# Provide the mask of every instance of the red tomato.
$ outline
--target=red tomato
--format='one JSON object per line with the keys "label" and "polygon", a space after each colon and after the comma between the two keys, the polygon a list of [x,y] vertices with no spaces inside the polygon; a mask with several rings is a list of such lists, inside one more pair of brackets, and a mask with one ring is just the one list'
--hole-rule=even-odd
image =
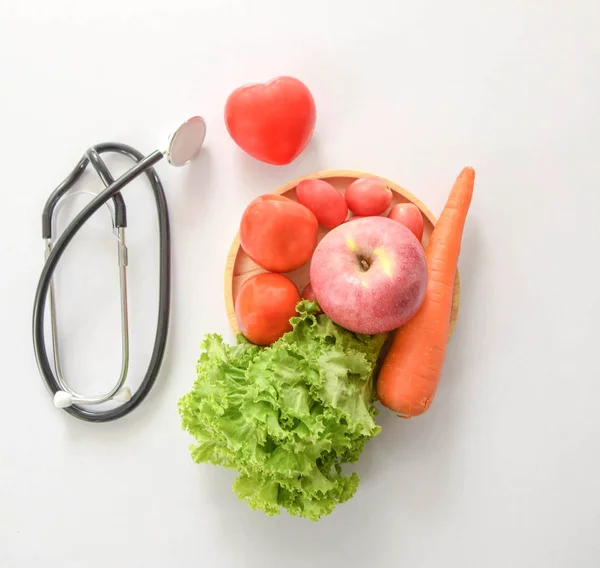
{"label": "red tomato", "polygon": [[[316,299],[315,295],[310,282],[309,282],[305,287],[302,292],[302,299],[304,299],[313,302],[318,302]],[[320,310],[316,313],[319,314],[324,313]]]}
{"label": "red tomato", "polygon": [[376,216],[382,214],[390,204],[392,199],[392,192],[386,185],[384,181],[378,178],[369,177],[367,178],[360,178],[351,183],[345,193],[345,197],[348,207],[354,214],[364,216]]}
{"label": "red tomato", "polygon": [[278,195],[266,194],[254,199],[248,206],[242,216],[240,227],[240,244],[248,256],[264,269],[274,272],[288,272],[300,267],[310,259],[317,245],[319,224],[316,217],[309,209],[294,200]]}
{"label": "red tomato", "polygon": [[315,295],[310,282],[304,287],[302,294],[302,298],[311,301],[316,301]]}
{"label": "red tomato", "polygon": [[241,332],[249,341],[257,345],[266,346],[274,342],[287,332],[292,330],[292,326],[289,320],[297,315],[296,306],[301,299],[298,290],[292,281],[284,275],[272,273],[262,273],[251,277],[242,284],[235,301],[235,309],[236,319]]}
{"label": "red tomato", "polygon": [[314,179],[303,180],[296,186],[296,193],[298,202],[304,205],[314,213],[318,221],[324,228],[331,229],[343,223],[348,214],[348,208],[345,200],[342,194],[332,185],[324,180]]}
{"label": "red tomato", "polygon": [[421,212],[418,207],[411,203],[401,203],[393,206],[388,214],[388,218],[395,220],[406,226],[417,238],[420,242],[422,238],[424,225]]}
{"label": "red tomato", "polygon": [[231,137],[241,149],[258,160],[275,165],[282,165],[290,163],[303,151],[312,136],[316,120],[316,110],[314,100],[307,86],[297,79],[285,76],[276,78],[266,83],[244,85],[232,92],[226,101],[225,110],[225,123]]}

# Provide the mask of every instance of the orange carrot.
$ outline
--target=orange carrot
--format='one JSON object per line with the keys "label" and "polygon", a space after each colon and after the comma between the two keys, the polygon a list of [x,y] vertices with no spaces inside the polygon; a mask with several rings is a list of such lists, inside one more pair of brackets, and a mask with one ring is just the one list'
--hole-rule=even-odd
{"label": "orange carrot", "polygon": [[473,192],[475,173],[471,167],[465,167],[455,181],[446,204],[432,232],[425,252],[428,270],[428,284],[423,302],[416,315],[398,330],[382,365],[377,382],[377,392],[380,402],[404,418],[410,418],[424,413],[430,406],[439,384],[448,340],[455,277],[465,223]]}

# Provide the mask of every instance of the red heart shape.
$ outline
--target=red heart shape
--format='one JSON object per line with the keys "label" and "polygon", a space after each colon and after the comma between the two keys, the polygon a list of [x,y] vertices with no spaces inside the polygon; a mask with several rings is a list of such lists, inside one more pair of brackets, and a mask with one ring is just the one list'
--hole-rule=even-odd
{"label": "red heart shape", "polygon": [[268,82],[245,85],[233,91],[226,101],[225,110],[225,121],[228,132],[237,145],[248,154],[260,161],[275,165],[282,165],[290,163],[304,150],[313,134],[316,121],[316,110],[314,100],[311,93],[304,83],[292,77],[280,76]]}

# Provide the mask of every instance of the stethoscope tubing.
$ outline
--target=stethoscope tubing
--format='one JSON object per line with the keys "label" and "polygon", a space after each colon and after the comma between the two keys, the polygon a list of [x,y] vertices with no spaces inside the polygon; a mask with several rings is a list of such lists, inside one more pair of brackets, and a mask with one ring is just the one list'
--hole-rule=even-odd
{"label": "stethoscope tubing", "polygon": [[[32,324],[34,350],[38,368],[50,392],[54,394],[62,388],[53,373],[46,349],[44,329],[45,307],[51,280],[59,260],[69,244],[77,233],[93,214],[111,199],[122,198],[119,193],[126,185],[143,173],[149,178],[156,202],[159,225],[160,269],[159,304],[157,328],[153,350],[147,371],[141,384],[130,400],[113,409],[102,411],[91,410],[75,404],[63,409],[69,414],[87,422],[107,422],[121,418],[136,408],[146,397],[155,383],[164,355],[168,331],[170,312],[170,231],[167,202],[161,182],[152,166],[165,156],[158,150],[145,157],[135,149],[124,144],[106,143],[95,146],[78,164],[70,175],[48,200],[43,217],[43,234],[45,239],[51,238],[51,212],[66,187],[70,187],[81,176],[89,159],[105,182],[111,183],[86,205],[57,239],[43,266],[35,294]],[[103,162],[93,159],[103,151],[113,151],[126,155],[138,163],[114,181]],[[123,207],[123,218],[118,221],[126,225]],[[49,209],[50,215],[45,215]]]}

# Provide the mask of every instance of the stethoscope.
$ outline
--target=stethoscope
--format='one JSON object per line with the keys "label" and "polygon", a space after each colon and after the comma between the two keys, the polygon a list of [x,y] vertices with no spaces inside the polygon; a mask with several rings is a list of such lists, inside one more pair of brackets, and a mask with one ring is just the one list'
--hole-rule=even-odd
{"label": "stethoscope", "polygon": [[[186,121],[170,136],[166,150],[157,150],[146,157],[134,148],[121,143],[102,143],[89,148],[70,174],[52,193],[45,204],[42,217],[42,231],[45,244],[45,262],[40,276],[34,301],[33,320],[33,338],[34,350],[40,374],[54,398],[54,405],[75,417],[89,422],[106,422],[125,416],[141,403],[153,387],[162,363],[167,338],[170,312],[170,230],[167,203],[162,184],[153,166],[164,157],[174,166],[184,166],[197,156],[204,141],[206,130],[205,120],[196,116]],[[105,204],[109,206],[117,245],[120,287],[121,335],[122,364],[119,378],[108,392],[98,395],[83,395],[71,388],[65,379],[60,362],[53,274],[64,251],[75,235],[92,215]],[[142,173],[146,174],[155,198],[159,225],[159,310],[154,345],[149,364],[140,386],[134,394],[126,384],[129,362],[129,339],[126,268],[128,264],[125,230],[127,223],[126,206],[120,191]],[[53,235],[53,219],[58,206],[71,195],[88,192],[69,192],[91,163],[105,186],[75,217],[57,239]],[[134,166],[115,180],[100,155],[111,152],[123,155],[135,162]],[[44,326],[44,317],[47,299],[49,300],[54,370],[51,366],[46,349]],[[111,401],[122,403],[115,408],[100,410],[90,408]]]}

